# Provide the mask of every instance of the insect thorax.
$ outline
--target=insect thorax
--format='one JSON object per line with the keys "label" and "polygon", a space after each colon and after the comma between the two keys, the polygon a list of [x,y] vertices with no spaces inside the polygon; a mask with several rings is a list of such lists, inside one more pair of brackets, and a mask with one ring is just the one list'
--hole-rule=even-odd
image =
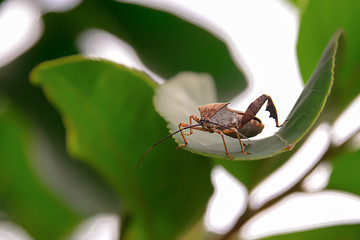
{"label": "insect thorax", "polygon": [[200,113],[201,119],[202,119],[210,121],[213,116],[221,109],[225,107],[225,106],[229,104],[230,103],[212,103],[214,104],[209,104],[197,107]]}
{"label": "insect thorax", "polygon": [[242,119],[242,116],[240,112],[237,112],[231,111],[226,107],[224,107],[214,114],[210,120],[210,121],[226,127],[233,127],[238,128]]}

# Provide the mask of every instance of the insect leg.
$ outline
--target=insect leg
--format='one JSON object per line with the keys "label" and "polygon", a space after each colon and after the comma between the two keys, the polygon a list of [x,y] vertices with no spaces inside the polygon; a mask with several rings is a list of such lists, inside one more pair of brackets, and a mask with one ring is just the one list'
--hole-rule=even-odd
{"label": "insect leg", "polygon": [[231,129],[227,129],[223,130],[223,133],[230,133],[235,132],[239,141],[241,149],[241,152],[245,155],[249,154],[249,152],[245,152],[244,149],[243,145],[247,146],[244,144],[246,143],[243,143],[240,137],[240,135],[237,129],[235,128],[229,128]]}
{"label": "insect leg", "polygon": [[[181,122],[178,126],[179,129],[184,141],[184,144],[181,145],[176,148],[177,151],[178,149],[186,146],[187,144],[188,146],[188,142],[186,138],[184,132],[183,134],[182,128],[191,126],[190,124],[182,123]],[[207,131],[204,128],[200,127],[191,127],[190,130],[194,129],[196,130]],[[188,135],[189,135],[193,133],[192,130],[190,134],[185,134]]]}
{"label": "insect leg", "polygon": [[224,137],[223,132],[220,130],[215,130],[213,131],[221,135],[224,145],[226,155],[230,158],[233,159],[233,157],[229,154],[226,143]]}
{"label": "insect leg", "polygon": [[[189,120],[191,126],[192,124],[192,120],[193,120],[198,123],[200,122],[198,121],[200,121],[198,117],[194,115],[190,115]],[[193,132],[193,128],[190,128],[190,132],[187,134],[185,135],[191,135]]]}
{"label": "insect leg", "polygon": [[240,126],[241,127],[243,126],[252,119],[253,119],[264,103],[267,101],[267,105],[266,110],[270,112],[270,117],[274,118],[276,123],[276,127],[280,127],[284,124],[280,125],[279,126],[277,111],[273,102],[270,96],[266,94],[263,94],[251,103],[248,107],[243,116]]}
{"label": "insect leg", "polygon": [[[177,147],[176,149],[178,149],[187,145],[188,143],[188,142],[183,132],[183,131],[180,131],[182,137],[184,141],[184,144]],[[180,127],[186,127],[190,125],[185,123],[180,123],[178,126],[178,128],[181,130],[182,128]]]}

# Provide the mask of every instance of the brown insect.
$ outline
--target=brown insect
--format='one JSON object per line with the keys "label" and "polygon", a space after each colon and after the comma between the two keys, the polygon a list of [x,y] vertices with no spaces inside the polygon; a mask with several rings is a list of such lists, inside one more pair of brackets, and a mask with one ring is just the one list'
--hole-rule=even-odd
{"label": "brown insect", "polygon": [[[279,126],[277,112],[274,103],[269,95],[263,94],[250,104],[245,112],[235,110],[228,107],[229,102],[225,103],[216,103],[200,106],[198,107],[201,119],[194,115],[190,115],[189,120],[190,124],[184,123],[178,124],[179,130],[165,137],[154,144],[144,153],[137,166],[138,167],[146,154],[155,146],[171,136],[180,132],[184,141],[184,144],[177,147],[177,149],[187,146],[188,142],[185,136],[193,134],[193,129],[207,132],[219,134],[222,138],[226,154],[229,158],[233,158],[228,151],[228,149],[224,138],[224,134],[230,137],[239,139],[242,154],[250,154],[244,150],[244,144],[241,139],[246,139],[257,135],[262,132],[264,126],[259,118],[255,117],[255,116],[265,102],[267,101],[266,111],[270,112],[270,117],[274,118],[276,123],[276,127],[281,127],[287,120]],[[190,133],[184,134],[182,131],[186,129],[190,129]],[[192,120],[193,120],[199,124],[192,125]]]}

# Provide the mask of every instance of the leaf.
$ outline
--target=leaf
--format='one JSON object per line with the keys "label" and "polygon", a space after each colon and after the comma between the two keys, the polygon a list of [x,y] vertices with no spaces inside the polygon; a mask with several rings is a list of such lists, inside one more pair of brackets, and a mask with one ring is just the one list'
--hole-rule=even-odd
{"label": "leaf", "polygon": [[[164,76],[171,76],[185,69],[210,72],[217,81],[219,94],[225,96],[235,95],[240,90],[246,87],[245,77],[234,63],[222,38],[215,35],[202,27],[169,13],[154,9],[141,6],[113,1],[89,1],[84,1],[77,7],[69,12],[61,13],[49,12],[43,15],[44,29],[43,35],[36,45],[9,65],[0,68],[0,86],[3,91],[23,109],[24,113],[39,124],[48,137],[48,142],[63,158],[53,158],[58,161],[56,169],[63,167],[70,170],[61,172],[62,181],[76,178],[79,172],[84,173],[84,178],[72,184],[72,188],[66,188],[70,191],[78,192],[79,182],[83,182],[87,189],[97,186],[94,182],[101,182],[83,164],[68,157],[64,146],[65,131],[59,115],[48,102],[39,88],[34,88],[28,81],[29,72],[39,63],[43,61],[78,53],[75,43],[80,33],[90,28],[97,28],[105,30],[132,44],[142,60],[151,66],[152,70]],[[53,178],[57,175],[48,174],[49,178],[43,181],[59,183],[58,179]],[[73,194],[62,192],[65,198],[78,198]],[[172,51],[164,51],[164,46]],[[91,197],[85,197],[90,201]]]}
{"label": "leaf", "polygon": [[[98,1],[84,1],[76,8],[66,14],[50,13],[43,17],[48,25],[46,37],[53,39],[48,47],[53,47],[53,42],[60,38],[66,38],[66,43],[75,41],[79,33],[90,28],[96,28],[104,30],[118,37],[133,47],[141,60],[149,69],[166,79],[171,77],[179,72],[184,71],[209,72],[215,79],[220,98],[234,97],[248,85],[244,75],[236,64],[235,65],[223,38],[217,37],[221,34],[215,34],[197,25],[170,13],[134,4],[110,0]],[[53,57],[65,56],[63,54]]]}
{"label": "leaf", "polygon": [[328,39],[336,29],[342,28],[344,31],[344,39],[346,43],[346,52],[341,50],[343,56],[339,56],[340,61],[337,65],[335,71],[335,79],[333,91],[329,98],[331,102],[332,111],[327,114],[327,120],[335,120],[339,112],[342,112],[346,107],[360,92],[360,84],[358,80],[360,76],[360,47],[359,45],[360,37],[357,24],[360,20],[359,12],[360,10],[360,2],[351,0],[338,1],[334,0],[327,1],[325,0],[308,1],[308,4],[301,18],[298,41],[297,52],[301,73],[305,82],[311,74],[313,69],[321,54],[321,50],[325,46]]}
{"label": "leaf", "polygon": [[136,168],[137,163],[146,148],[154,142],[167,134],[165,124],[161,117],[155,112],[151,101],[155,84],[150,78],[141,72],[128,69],[123,66],[101,60],[92,60],[77,56],[73,56],[43,63],[33,71],[31,76],[32,82],[42,87],[49,100],[53,103],[63,116],[67,132],[67,143],[70,153],[75,157],[89,164],[107,181],[122,199],[123,206],[120,214],[125,224],[122,229],[122,235],[129,239],[174,239],[187,227],[200,218],[206,206],[207,201],[213,191],[210,181],[210,162],[184,151],[175,151],[176,145],[170,141],[164,142],[162,146],[148,154],[139,169]]}
{"label": "leaf", "polygon": [[[321,55],[321,49],[325,46],[328,39],[338,28],[343,28],[346,34],[348,45],[348,49],[346,66],[343,66],[342,73],[343,74],[348,76],[360,59],[357,56],[360,49],[357,44],[360,39],[360,37],[357,33],[358,31],[356,20],[360,20],[360,16],[357,14],[360,9],[360,4],[358,1],[346,0],[340,2],[335,0],[327,1],[323,0],[313,2],[309,1],[306,9],[301,19],[298,43],[298,54],[301,73],[305,81],[311,76],[312,70]],[[339,80],[340,81],[344,80],[342,76]]]}
{"label": "leaf", "polygon": [[[232,156],[237,160],[254,160],[272,156],[290,149],[301,139],[314,123],[323,108],[332,85],[335,56],[339,38],[342,32],[338,31],[334,35],[330,41],[321,58],[318,65],[287,118],[288,122],[276,133],[270,137],[250,142],[244,141],[249,145],[245,150],[251,153],[248,155],[241,154],[239,143],[237,139],[226,138],[227,145]],[[179,75],[158,87],[154,99],[154,103],[158,112],[169,122],[168,126],[173,133],[177,128],[177,124],[184,122],[189,122],[189,115],[197,115],[197,107],[206,104],[216,102],[215,89],[214,83],[209,76],[196,74],[191,75],[189,73]],[[219,135],[199,131],[188,137],[189,144],[185,149],[193,152],[212,157],[225,158],[224,146]],[[184,142],[179,134],[174,136],[179,145]]]}
{"label": "leaf", "polygon": [[37,175],[35,169],[38,159],[33,155],[32,142],[34,133],[32,130],[28,120],[16,109],[14,105],[7,101],[2,97],[0,101],[1,109],[0,126],[0,209],[13,221],[19,224],[35,239],[62,239],[68,236],[68,235],[84,216],[79,212],[60,200],[41,180]]}
{"label": "leaf", "polygon": [[330,177],[328,185],[328,189],[337,189],[347,191],[355,194],[360,195],[360,191],[359,184],[360,178],[358,170],[360,167],[360,150],[356,150],[356,151],[344,153],[338,156],[334,159],[330,159],[333,165],[333,170]]}
{"label": "leaf", "polygon": [[[41,181],[45,182],[47,186],[57,193],[59,198],[68,200],[80,211],[92,214],[107,211],[114,206],[113,204],[103,205],[104,199],[113,198],[114,195],[98,176],[85,165],[79,161],[75,161],[68,156],[65,145],[65,131],[59,115],[46,99],[41,90],[31,85],[29,81],[29,73],[37,64],[47,59],[73,53],[76,51],[74,45],[74,38],[69,39],[67,34],[61,36],[57,35],[50,36],[54,27],[45,22],[46,27],[45,34],[34,47],[9,64],[0,68],[0,86],[1,92],[5,93],[8,98],[17,105],[22,114],[32,120],[33,128],[37,128],[37,135],[34,140],[34,151],[40,151],[45,152],[45,156],[42,160],[38,159],[39,164],[36,170],[40,172]],[[58,39],[55,48],[54,45],[54,39]],[[41,20],[34,17],[33,21]],[[110,192],[107,197],[105,192]],[[71,188],[68,187],[71,182]]]}
{"label": "leaf", "polygon": [[300,14],[305,10],[309,1],[307,0],[287,0],[294,5],[300,10]]}
{"label": "leaf", "polygon": [[262,238],[268,240],[304,240],[302,239],[311,240],[325,239],[328,240],[356,240],[360,238],[359,225],[345,225],[341,226],[335,226],[317,229],[293,233],[274,236],[272,237]]}

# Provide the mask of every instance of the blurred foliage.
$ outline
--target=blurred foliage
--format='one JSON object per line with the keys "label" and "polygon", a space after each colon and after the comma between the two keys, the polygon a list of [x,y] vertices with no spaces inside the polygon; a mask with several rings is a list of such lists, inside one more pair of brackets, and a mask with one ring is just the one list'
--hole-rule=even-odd
{"label": "blurred foliage", "polygon": [[294,6],[298,8],[299,11],[300,9],[300,14],[305,10],[309,1],[310,0],[289,0],[289,3],[290,1],[293,5],[294,3]]}
{"label": "blurred foliage", "polygon": [[360,149],[353,151],[348,150],[348,151],[342,153],[340,156],[334,157],[336,159],[331,159],[333,162],[333,171],[330,178],[328,186],[329,189],[341,189],[355,194],[360,195],[360,189],[359,184],[360,180],[360,176],[356,170],[356,169],[360,169]]}
{"label": "blurred foliage", "polygon": [[332,0],[328,1],[321,0],[317,1],[309,1],[306,8],[302,11],[299,33],[297,51],[301,73],[305,81],[311,74],[321,54],[321,48],[325,46],[329,38],[336,30],[340,28],[344,29],[346,45],[346,51],[340,51],[341,55],[337,57],[342,61],[337,63],[337,67],[335,71],[335,78],[333,91],[330,97],[328,106],[332,108],[327,111],[333,113],[326,116],[333,120],[338,114],[338,112],[343,110],[360,92],[360,87],[358,79],[360,72],[360,47],[359,49],[360,34],[357,22],[360,22],[359,10],[360,12],[360,2],[355,0],[348,0],[340,1]]}
{"label": "blurred foliage", "polygon": [[224,42],[213,34],[199,27],[169,13],[128,3],[122,3],[110,0],[87,0],[71,11],[61,14],[48,14],[44,16],[45,26],[46,31],[44,35],[42,45],[47,45],[51,48],[55,42],[60,44],[51,59],[60,56],[65,56],[75,52],[74,46],[77,35],[86,29],[93,28],[102,29],[111,33],[130,44],[136,51],[143,63],[155,72],[166,79],[182,71],[208,72],[214,77],[218,90],[219,98],[224,101],[235,96],[246,87],[247,83],[243,74],[234,63]]}
{"label": "blurred foliage", "polygon": [[321,239],[332,240],[356,240],[360,239],[360,233],[358,225],[345,225],[341,226],[337,226],[312,230],[304,230],[296,233],[288,234],[265,238],[263,239],[270,240],[317,240]]}
{"label": "blurred foliage", "polygon": [[[78,53],[76,46],[77,37],[82,32],[91,28],[98,28],[106,30],[132,44],[140,57],[149,68],[166,78],[184,70],[201,71],[207,71],[216,76],[218,86],[222,89],[219,94],[221,98],[233,96],[247,85],[243,75],[232,61],[225,44],[211,33],[199,27],[168,13],[140,6],[110,1],[95,1],[87,0],[69,12],[61,13],[48,13],[43,16],[44,26],[44,33],[38,43],[28,51],[14,61],[0,69],[1,89],[9,98],[12,103],[28,116],[30,126],[39,128],[41,132],[46,132],[48,143],[58,155],[49,159],[61,173],[54,175],[49,174],[38,176],[41,182],[47,182],[50,188],[43,191],[57,192],[60,203],[76,205],[81,211],[85,211],[82,218],[94,213],[106,211],[118,212],[122,209],[123,224],[129,224],[129,229],[137,230],[135,226],[140,225],[149,229],[140,217],[133,218],[120,204],[114,191],[114,179],[110,185],[104,181],[109,179],[86,164],[75,161],[67,155],[65,147],[65,133],[61,117],[48,102],[39,88],[34,87],[29,84],[28,77],[31,70],[39,63],[43,61]],[[165,158],[167,163],[152,173],[161,172],[162,180],[156,178],[147,182],[154,184],[161,196],[153,195],[153,202],[158,201],[156,206],[160,207],[165,202],[175,197],[190,209],[186,211],[179,206],[166,203],[168,207],[156,214],[163,220],[153,223],[173,224],[165,234],[174,234],[183,228],[191,225],[190,219],[200,215],[204,208],[211,192],[209,174],[209,162],[202,161],[201,168],[196,172],[197,167],[193,166],[190,171],[183,168],[176,168],[176,163]],[[158,136],[167,132],[161,119],[156,117],[152,119],[159,124],[148,126],[157,133],[147,138],[143,137],[149,130],[143,128],[143,132],[133,133],[137,141],[144,142],[141,146],[148,144]],[[177,179],[177,184],[191,182],[191,186],[185,185],[178,185],[183,191],[170,184],[168,176],[177,176],[170,171],[164,169],[174,168],[178,173],[182,171],[188,178],[181,182]],[[52,221],[43,221],[44,234],[53,232],[53,238],[58,238],[55,233],[60,232],[63,236],[64,226],[57,222],[52,226]],[[37,239],[43,239],[40,235],[35,234],[25,221],[32,221],[28,217],[20,221],[13,217],[11,211],[4,206],[0,206],[2,210],[8,214],[11,219],[20,224]],[[171,221],[167,221],[165,212],[175,206],[181,214]],[[193,158],[189,153],[179,153],[173,159],[184,158],[183,164]],[[72,221],[67,221],[66,227],[74,227],[79,220],[80,216],[76,216]],[[140,129],[142,125],[141,115],[131,121],[139,125],[132,130]],[[201,196],[191,194],[192,189],[196,189],[196,186],[202,186]],[[163,195],[167,190],[166,186],[171,186],[176,194]],[[190,204],[182,197],[197,196]],[[119,174],[117,168],[111,168],[112,176]],[[69,184],[69,179],[73,180],[71,191],[67,191]],[[10,208],[18,208],[16,200]],[[142,177],[151,179],[151,172]],[[193,184],[192,176],[199,178],[195,180],[198,184]],[[143,174],[143,170],[139,169],[136,176]],[[29,174],[35,174],[34,170],[28,169]],[[164,149],[174,149],[174,143],[169,147]],[[200,177],[202,173],[207,173],[207,177]],[[144,108],[143,115],[150,110]],[[134,114],[140,114],[136,107]],[[122,234],[132,234],[122,230]],[[152,163],[161,163],[158,161],[148,161]],[[79,192],[84,193],[79,195],[73,192]],[[14,180],[6,179],[7,183]],[[138,154],[141,150],[132,152]],[[53,212],[48,208],[49,213]],[[169,236],[165,235],[164,240]]]}
{"label": "blurred foliage", "polygon": [[[89,60],[74,56],[48,62],[42,64],[33,71],[31,78],[33,82],[42,86],[49,99],[59,110],[63,114],[67,131],[67,142],[70,153],[75,157],[87,162],[102,175],[115,190],[123,201],[123,211],[119,213],[121,217],[130,217],[132,226],[128,223],[123,233],[127,239],[173,239],[193,222],[194,217],[201,217],[205,209],[206,204],[212,192],[210,177],[211,166],[209,161],[200,161],[198,156],[183,151],[175,152],[175,143],[167,142],[160,151],[154,151],[139,169],[135,168],[143,147],[165,135],[167,131],[163,120],[155,111],[152,103],[153,89],[156,85],[151,79],[144,74],[109,62]],[[125,232],[128,228],[132,232]]]}
{"label": "blurred foliage", "polygon": [[[332,35],[334,31],[340,28],[344,30],[344,35],[340,40],[339,53],[336,58],[334,84],[324,109],[317,124],[318,126],[322,122],[333,123],[341,114],[345,109],[360,93],[360,84],[358,80],[360,76],[359,68],[360,58],[360,48],[357,43],[359,39],[359,33],[356,23],[359,17],[360,6],[358,1],[351,0],[341,1],[310,1],[294,0],[293,3],[300,9],[300,24],[297,51],[300,68],[301,73],[305,82],[311,74],[321,54],[321,48],[325,46],[328,38]],[[327,152],[320,161],[326,161],[331,163],[333,168],[327,188],[347,191],[352,193],[359,194],[358,173],[357,168],[359,156],[359,149],[354,149],[351,139],[340,146],[331,145]],[[286,234],[265,239],[358,239],[360,234],[359,225],[351,225],[349,226],[335,226],[295,233]],[[355,132],[353,136],[360,133]]]}
{"label": "blurred foliage", "polygon": [[[214,160],[181,150],[175,151],[177,145],[171,140],[167,140],[155,150],[149,153],[139,169],[135,168],[140,156],[149,145],[167,134],[166,122],[158,115],[152,103],[152,97],[159,86],[143,73],[104,60],[91,60],[78,56],[64,57],[80,53],[76,46],[79,34],[88,29],[102,29],[132,45],[144,65],[167,80],[182,71],[207,72],[215,79],[217,100],[226,102],[246,88],[247,82],[244,75],[232,59],[225,40],[208,31],[173,14],[137,5],[107,0],[86,0],[72,10],[62,13],[47,13],[42,16],[45,31],[36,45],[12,62],[0,69],[0,84],[2,95],[0,103],[0,211],[6,215],[0,220],[10,220],[20,225],[35,239],[63,239],[69,237],[80,222],[88,217],[101,212],[113,212],[121,217],[121,239],[174,239],[183,236],[188,239],[194,236],[213,236],[199,224],[212,191],[210,173],[213,165],[220,163],[251,190],[256,184],[274,171],[292,156],[310,133],[290,151],[261,161],[231,161],[220,159]],[[332,90],[317,125],[323,122],[333,122],[360,91],[359,76],[360,48],[357,43],[360,35],[357,30],[359,3],[355,1],[316,1],[292,0],[301,12],[301,18],[298,47],[300,70],[309,87],[323,76],[325,80],[330,80],[333,52],[319,62],[318,69],[312,74],[332,34],[339,28],[344,28],[345,36],[340,42],[340,53],[336,58],[335,78]],[[345,147],[331,146],[325,160],[332,161],[334,169],[327,188],[337,189],[359,194],[357,169],[358,149],[350,150]],[[352,239],[359,234],[357,226],[338,226],[278,236],[272,238],[305,239]],[[296,106],[304,106],[302,100],[310,98],[320,107],[313,111],[312,120],[307,126],[298,124],[286,136],[292,136],[294,131],[304,135],[323,106],[327,93],[317,96],[318,90],[329,90],[332,81],[326,81],[321,87],[304,92]],[[31,76],[34,86],[29,81],[30,72],[37,66]],[[166,102],[168,110],[175,107]],[[302,111],[298,116],[305,116],[306,112]]]}
{"label": "blurred foliage", "polygon": [[2,113],[0,119],[0,160],[0,208],[6,212],[10,219],[23,226],[31,235],[37,239],[42,239],[63,238],[70,233],[74,225],[78,223],[84,215],[78,210],[69,205],[64,203],[55,195],[47,190],[46,184],[36,175],[36,170],[34,165],[38,164],[37,156],[34,156],[33,151],[31,128],[26,117],[25,117],[10,103],[6,99],[1,99],[1,103]]}

